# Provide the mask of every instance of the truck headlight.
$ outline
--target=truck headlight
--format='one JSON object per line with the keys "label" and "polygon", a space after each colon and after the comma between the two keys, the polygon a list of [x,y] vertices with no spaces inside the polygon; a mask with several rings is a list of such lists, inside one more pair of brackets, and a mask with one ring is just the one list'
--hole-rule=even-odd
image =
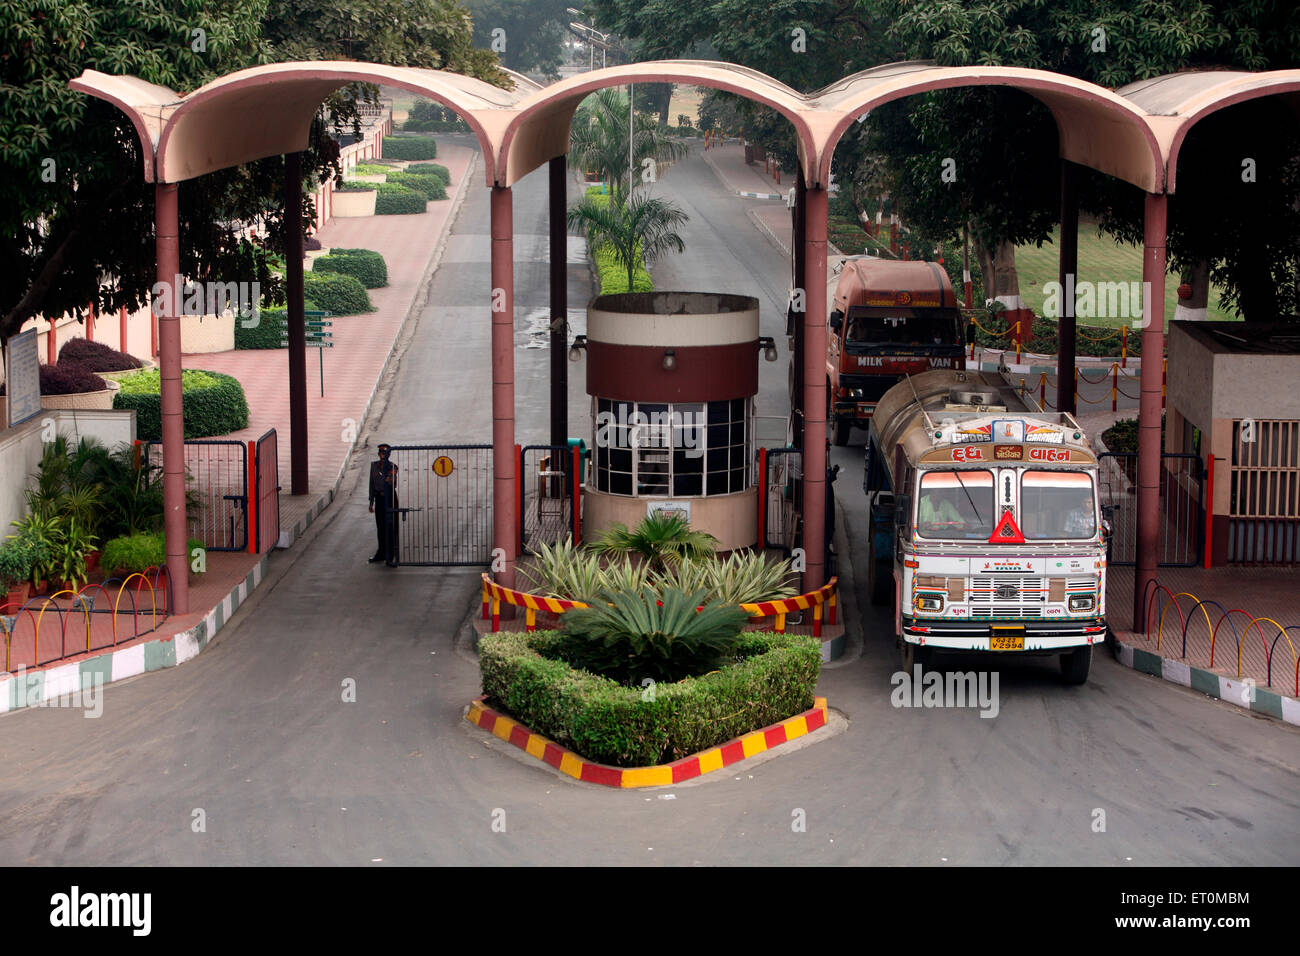
{"label": "truck headlight", "polygon": [[1095,602],[1095,596],[1091,595],[1077,595],[1069,597],[1069,610],[1073,612],[1080,611],[1087,611],[1093,609]]}
{"label": "truck headlight", "polygon": [[917,594],[914,600],[914,604],[917,610],[928,612],[938,612],[942,611],[944,604],[944,596],[937,594]]}

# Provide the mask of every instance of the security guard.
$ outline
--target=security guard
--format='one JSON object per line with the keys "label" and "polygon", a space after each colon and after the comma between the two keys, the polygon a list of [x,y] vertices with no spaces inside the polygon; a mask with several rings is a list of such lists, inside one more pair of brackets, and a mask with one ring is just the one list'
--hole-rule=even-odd
{"label": "security guard", "polygon": [[391,448],[387,443],[381,443],[377,450],[379,459],[370,463],[369,494],[369,511],[375,514],[377,534],[377,551],[369,560],[370,564],[385,560],[390,564],[395,563],[397,546],[395,517],[398,501],[395,485],[398,467],[389,461]]}

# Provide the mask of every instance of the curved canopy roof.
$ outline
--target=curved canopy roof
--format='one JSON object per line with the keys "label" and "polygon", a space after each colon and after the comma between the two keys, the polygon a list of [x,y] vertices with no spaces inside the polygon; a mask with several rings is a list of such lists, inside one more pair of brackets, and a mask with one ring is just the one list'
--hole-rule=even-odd
{"label": "curved canopy roof", "polygon": [[1281,94],[1300,111],[1300,71],[1183,73],[1137,83],[1116,92],[1057,73],[1012,67],[941,67],[918,61],[890,64],[848,76],[812,94],[802,94],[756,70],[716,61],[664,60],[593,70],[543,87],[513,72],[514,89],[508,91],[471,77],[441,71],[346,61],[319,61],[270,64],[231,73],[186,95],[134,78],[87,71],[69,85],[114,104],[130,117],[143,144],[145,180],[174,183],[240,163],[304,149],[313,117],[325,96],[348,83],[386,84],[419,94],[456,111],[470,126],[482,146],[488,185],[510,186],[542,164],[567,152],[570,120],[583,98],[599,88],[634,83],[675,82],[728,90],[770,107],[791,120],[807,182],[825,185],[835,145],[854,120],[883,103],[931,90],[994,85],[1021,90],[1043,102],[1057,120],[1061,157],[1131,182],[1148,192],[1173,191],[1177,155],[1188,130],[1203,116],[1246,99]]}

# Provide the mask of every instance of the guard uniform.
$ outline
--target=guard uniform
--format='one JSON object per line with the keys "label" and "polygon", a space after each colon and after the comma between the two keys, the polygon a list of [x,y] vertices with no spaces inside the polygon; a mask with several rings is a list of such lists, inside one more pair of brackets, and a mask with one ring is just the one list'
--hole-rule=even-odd
{"label": "guard uniform", "polygon": [[398,503],[395,485],[398,467],[384,457],[370,463],[369,501],[374,510],[377,534],[377,550],[371,561],[385,560],[390,564],[395,563],[397,547],[396,514]]}

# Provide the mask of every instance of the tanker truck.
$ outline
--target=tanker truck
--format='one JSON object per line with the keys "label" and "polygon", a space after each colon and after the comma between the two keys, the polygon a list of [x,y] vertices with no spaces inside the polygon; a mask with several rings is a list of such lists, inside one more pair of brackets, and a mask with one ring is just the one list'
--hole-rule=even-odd
{"label": "tanker truck", "polygon": [[870,503],[869,588],[873,604],[893,606],[893,627],[904,670],[929,666],[944,652],[991,653],[1000,657],[1056,655],[1067,684],[1086,682],[1094,644],[1104,639],[1106,546],[1109,529],[1098,508],[1098,462],[1081,427],[1069,413],[1046,413],[1030,394],[1012,384],[1005,367],[995,372],[936,370],[906,377],[882,395],[870,420],[863,485]]}

